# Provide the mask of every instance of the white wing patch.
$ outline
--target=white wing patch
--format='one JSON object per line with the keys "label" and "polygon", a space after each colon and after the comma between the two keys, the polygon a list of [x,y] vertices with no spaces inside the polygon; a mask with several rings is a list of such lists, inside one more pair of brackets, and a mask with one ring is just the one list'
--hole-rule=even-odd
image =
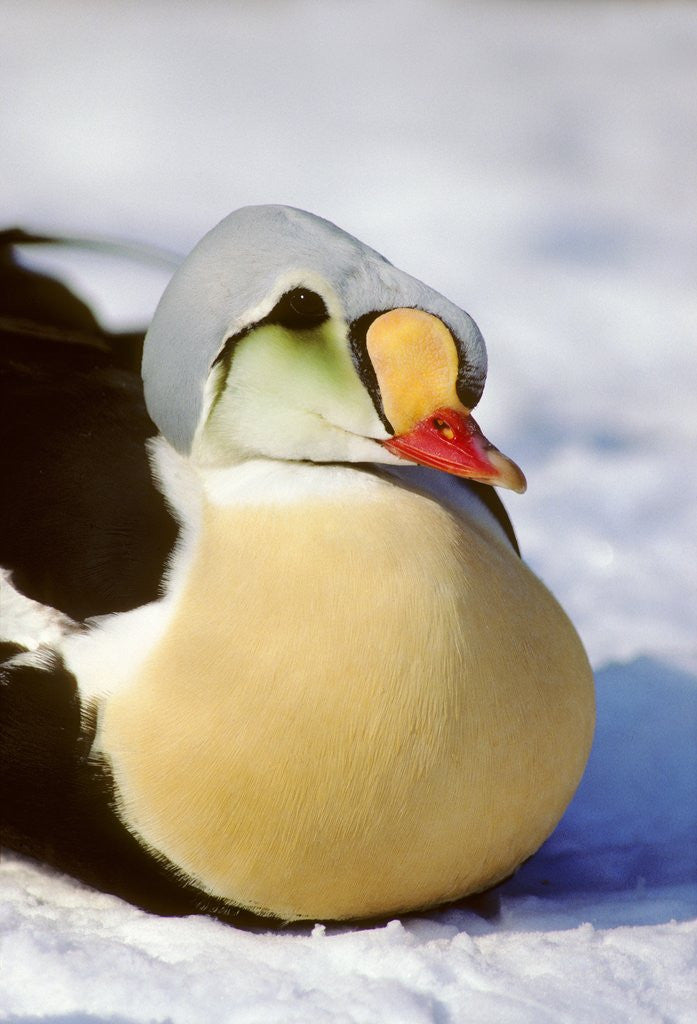
{"label": "white wing patch", "polygon": [[59,647],[65,638],[78,632],[81,628],[76,622],[53,607],[39,603],[20,593],[11,583],[11,574],[8,570],[0,569],[0,640],[17,644],[33,652],[42,647]]}

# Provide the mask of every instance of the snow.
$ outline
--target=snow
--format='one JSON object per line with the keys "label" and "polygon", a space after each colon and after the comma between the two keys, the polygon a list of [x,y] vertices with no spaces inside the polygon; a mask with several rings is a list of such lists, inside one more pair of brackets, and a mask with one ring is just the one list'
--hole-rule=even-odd
{"label": "snow", "polygon": [[500,919],[488,921],[461,907],[369,927],[293,927],[280,932],[249,934],[201,917],[162,921],[17,858],[5,857],[1,919],[4,1007],[11,1020],[93,1021],[278,1022],[430,1022],[693,1021],[697,957],[694,821],[697,785],[692,744],[697,728],[697,692],[694,677],[644,658],[627,665],[612,665],[598,673],[599,737],[583,782],[558,832],[504,889]]}
{"label": "snow", "polygon": [[[490,353],[489,383],[477,417],[487,436],[522,465],[530,482],[527,496],[506,498],[527,559],[562,601],[583,635],[596,671],[600,717],[595,745],[581,788],[551,840],[502,890],[501,915],[486,921],[464,906],[373,925],[242,932],[202,917],[163,921],[8,854],[0,865],[0,1020],[63,1022],[401,1022],[692,1021],[697,990],[697,563],[695,541],[697,410],[695,404],[697,80],[697,8],[680,2],[626,4],[616,0],[369,3],[128,3],[3,1],[0,45],[2,214],[5,222],[42,230],[132,239],[183,253],[228,210],[249,202],[287,202],[326,215],[465,307],[481,325]],[[139,322],[149,314],[168,274],[164,268],[129,270],[113,259],[81,254],[69,263],[110,324]]]}

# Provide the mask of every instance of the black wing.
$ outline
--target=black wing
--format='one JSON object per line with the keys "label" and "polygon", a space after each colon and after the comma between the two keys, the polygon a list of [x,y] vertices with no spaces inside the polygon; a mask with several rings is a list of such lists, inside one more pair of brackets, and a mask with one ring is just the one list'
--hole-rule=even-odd
{"label": "black wing", "polygon": [[163,570],[177,536],[177,526],[152,479],[145,443],[156,431],[145,409],[139,372],[142,335],[114,335],[101,330],[90,309],[60,282],[17,265],[0,235],[0,471],[2,498],[0,505],[0,566],[11,570],[13,584],[28,597],[56,608],[78,621],[94,615],[128,610],[158,598]]}
{"label": "black wing", "polygon": [[514,529],[505,507],[498,493],[493,486],[470,480],[461,480],[462,484],[475,493],[479,500],[483,503],[498,522],[504,531],[509,541],[517,554],[521,555],[520,549]]}

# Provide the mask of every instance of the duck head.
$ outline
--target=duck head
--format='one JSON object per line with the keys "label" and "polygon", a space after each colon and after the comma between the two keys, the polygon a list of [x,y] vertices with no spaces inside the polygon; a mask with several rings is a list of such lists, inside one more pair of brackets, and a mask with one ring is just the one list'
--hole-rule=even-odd
{"label": "duck head", "polygon": [[201,465],[221,467],[251,458],[322,462],[420,463],[463,477],[522,491],[526,482],[519,468],[485,439],[470,412],[482,395],[486,374],[486,351],[475,321],[441,295],[391,265],[385,258],[322,218],[289,207],[263,206],[238,209],[205,236],[173,277],[159,305],[145,341],[143,368],[146,401],[151,417],[169,443]]}

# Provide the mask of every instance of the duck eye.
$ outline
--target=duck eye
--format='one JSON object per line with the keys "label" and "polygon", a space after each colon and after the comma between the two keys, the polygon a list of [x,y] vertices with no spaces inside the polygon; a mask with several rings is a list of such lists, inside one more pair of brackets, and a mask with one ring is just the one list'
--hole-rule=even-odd
{"label": "duck eye", "polygon": [[272,323],[298,330],[316,327],[327,320],[329,316],[325,303],[320,295],[306,288],[296,288],[285,293],[265,320],[268,323]]}

